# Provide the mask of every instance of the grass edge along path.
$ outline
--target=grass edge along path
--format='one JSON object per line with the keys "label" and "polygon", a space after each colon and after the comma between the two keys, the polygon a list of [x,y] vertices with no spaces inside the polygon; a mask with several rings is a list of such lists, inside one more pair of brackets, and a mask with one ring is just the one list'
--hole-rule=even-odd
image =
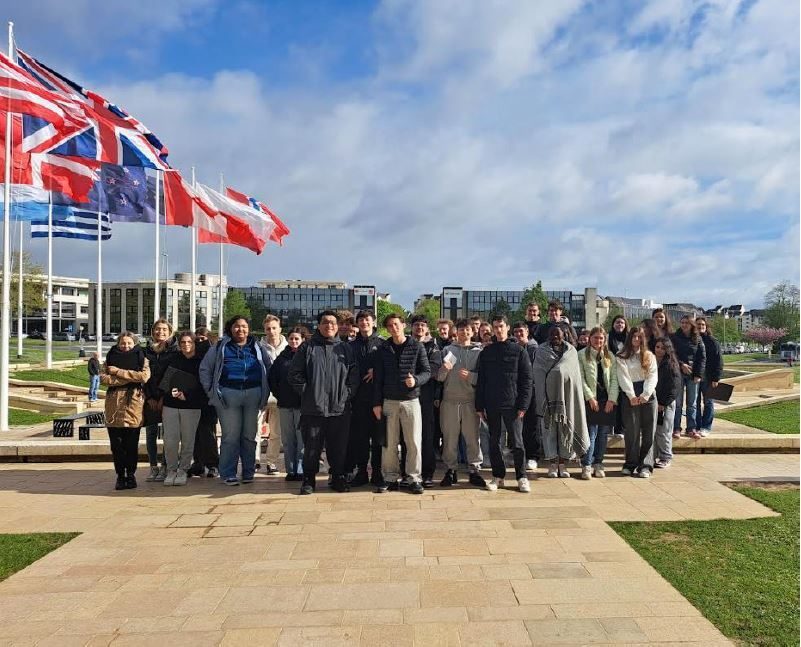
{"label": "grass edge along path", "polygon": [[55,418],[55,414],[37,412],[14,408],[9,408],[9,422],[10,426],[27,426],[39,424],[51,421]]}
{"label": "grass edge along path", "polygon": [[80,534],[76,532],[70,533],[41,533],[19,534],[0,534],[0,582],[33,563],[71,540]]}
{"label": "grass edge along path", "polygon": [[756,406],[743,409],[718,413],[715,417],[777,434],[798,434],[801,423],[801,414],[799,408],[799,400],[795,399]]}
{"label": "grass edge along path", "polygon": [[737,491],[779,512],[782,516],[740,520],[722,519],[706,521],[658,522],[611,522],[612,528],[725,635],[741,644],[763,646],[798,645],[799,627],[799,491],[797,487],[778,489],[757,487],[731,486]]}
{"label": "grass edge along path", "polygon": [[[88,389],[89,385],[89,377],[86,365],[81,365],[62,369],[29,369],[17,371],[11,374],[11,378],[28,381],[44,381],[57,382],[68,385],[82,387]],[[101,385],[100,389],[105,391],[105,386]]]}

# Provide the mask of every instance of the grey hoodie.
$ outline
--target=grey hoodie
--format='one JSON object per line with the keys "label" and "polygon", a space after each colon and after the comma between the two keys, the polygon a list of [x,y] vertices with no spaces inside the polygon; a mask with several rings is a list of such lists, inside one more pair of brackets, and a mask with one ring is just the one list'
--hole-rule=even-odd
{"label": "grey hoodie", "polygon": [[[478,378],[477,368],[479,356],[482,350],[480,346],[472,346],[466,347],[451,343],[442,350],[442,360],[444,361],[449,352],[456,357],[453,368],[449,371],[443,366],[439,371],[436,378],[443,383],[443,401],[467,403],[473,403],[475,399],[475,388]],[[457,373],[463,368],[468,369],[471,373],[469,380],[462,380]]]}

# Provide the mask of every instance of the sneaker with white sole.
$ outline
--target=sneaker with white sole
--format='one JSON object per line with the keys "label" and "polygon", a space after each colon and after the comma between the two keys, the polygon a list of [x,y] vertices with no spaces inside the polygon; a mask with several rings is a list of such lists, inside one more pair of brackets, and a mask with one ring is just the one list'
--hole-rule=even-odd
{"label": "sneaker with white sole", "polygon": [[229,477],[224,480],[223,483],[228,486],[239,486],[240,484],[239,480],[238,478],[234,476],[235,477]]}
{"label": "sneaker with white sole", "polygon": [[551,463],[548,470],[547,475],[548,478],[558,478],[559,474],[558,471],[558,467],[556,463]]}
{"label": "sneaker with white sole", "polygon": [[560,464],[558,470],[558,474],[559,478],[569,478],[572,476],[563,464]]}
{"label": "sneaker with white sole", "polygon": [[672,461],[671,459],[657,459],[655,462],[655,467],[661,469],[667,469],[671,467]]}
{"label": "sneaker with white sole", "polygon": [[173,485],[178,486],[184,486],[187,484],[187,480],[188,476],[186,470],[179,469],[176,474],[174,478]]}
{"label": "sneaker with white sole", "polygon": [[630,476],[634,473],[633,472],[630,468],[625,467],[621,470],[621,474],[625,476]]}
{"label": "sneaker with white sole", "polygon": [[529,471],[536,471],[538,467],[538,463],[535,459],[531,459],[526,462],[526,470]]}
{"label": "sneaker with white sole", "polygon": [[168,471],[163,479],[163,486],[171,486],[175,485],[175,480],[178,472],[172,471]]}
{"label": "sneaker with white sole", "polygon": [[698,434],[699,433],[701,437],[708,437],[712,430],[708,429],[703,429],[703,428],[698,430]]}
{"label": "sneaker with white sole", "polygon": [[518,478],[518,490],[522,493],[531,493],[531,488],[529,480],[525,477]]}
{"label": "sneaker with white sole", "polygon": [[593,468],[593,477],[598,478],[605,478],[605,473],[604,469],[602,465],[595,465]]}
{"label": "sneaker with white sole", "polygon": [[148,475],[145,480],[148,482],[154,482],[158,476],[160,471],[159,467],[157,466],[150,466],[150,470]]}
{"label": "sneaker with white sole", "polygon": [[504,479],[500,478],[494,478],[489,481],[486,486],[486,490],[491,491],[496,491],[504,486]]}
{"label": "sneaker with white sole", "polygon": [[167,475],[167,469],[165,465],[161,465],[157,474],[154,479],[155,482],[163,482],[165,479]]}
{"label": "sneaker with white sole", "polygon": [[591,466],[587,465],[588,466],[582,466],[582,470],[580,476],[581,480],[591,480],[591,476],[592,470]]}
{"label": "sneaker with white sole", "polygon": [[219,472],[218,468],[214,467],[209,467],[206,474],[207,478],[215,478],[219,477]]}
{"label": "sneaker with white sole", "polygon": [[651,472],[649,469],[645,468],[646,469],[641,469],[638,473],[638,477],[641,478],[647,479],[651,477]]}

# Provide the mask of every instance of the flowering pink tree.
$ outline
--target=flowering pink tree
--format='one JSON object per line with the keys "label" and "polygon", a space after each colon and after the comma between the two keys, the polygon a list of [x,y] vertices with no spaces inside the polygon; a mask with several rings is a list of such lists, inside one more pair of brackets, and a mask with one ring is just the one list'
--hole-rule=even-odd
{"label": "flowering pink tree", "polygon": [[750,329],[744,334],[744,338],[755,343],[760,344],[763,348],[767,346],[770,347],[777,341],[787,334],[787,330],[783,328],[774,328],[766,326],[758,326]]}

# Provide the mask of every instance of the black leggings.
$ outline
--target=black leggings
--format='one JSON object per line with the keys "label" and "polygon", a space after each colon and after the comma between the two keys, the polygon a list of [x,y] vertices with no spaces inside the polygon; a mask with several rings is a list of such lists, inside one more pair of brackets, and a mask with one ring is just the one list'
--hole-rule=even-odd
{"label": "black leggings", "polygon": [[134,475],[137,466],[140,428],[125,428],[109,427],[108,431],[115,470],[118,476],[122,477]]}

